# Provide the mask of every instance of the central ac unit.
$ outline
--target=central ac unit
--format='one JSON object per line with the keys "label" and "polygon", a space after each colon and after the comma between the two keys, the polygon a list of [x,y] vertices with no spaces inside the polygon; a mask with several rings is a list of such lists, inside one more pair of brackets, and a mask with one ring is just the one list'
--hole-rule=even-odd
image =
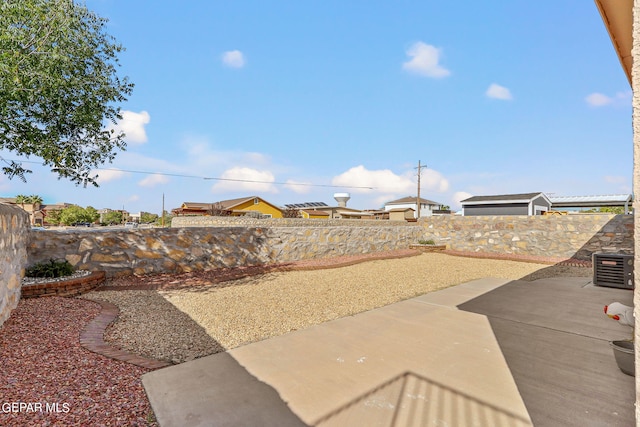
{"label": "central ac unit", "polygon": [[600,286],[630,289],[634,289],[634,256],[629,254],[619,254],[593,253],[593,284]]}

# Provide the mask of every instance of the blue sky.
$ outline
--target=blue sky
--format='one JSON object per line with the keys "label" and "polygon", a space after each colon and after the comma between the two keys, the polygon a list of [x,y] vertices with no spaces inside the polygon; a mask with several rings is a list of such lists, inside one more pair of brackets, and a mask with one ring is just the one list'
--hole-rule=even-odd
{"label": "blue sky", "polygon": [[416,1],[197,1],[87,0],[87,7],[110,20],[107,30],[127,49],[121,56],[120,75],[127,75],[136,86],[130,99],[121,106],[128,148],[98,172],[100,188],[83,188],[55,178],[48,170],[36,166],[27,183],[0,177],[0,195],[40,194],[47,203],[65,202],[88,206],[160,213],[163,193],[167,211],[186,201],[207,202],[257,195],[277,205],[319,200],[332,205],[334,192],[350,192],[349,208],[378,209],[387,201],[417,193],[417,161],[428,167],[422,171],[422,197],[459,209],[459,200],[475,195],[541,192],[559,196],[631,193],[632,166],[631,91],[594,2],[581,0],[503,1],[468,2]]}

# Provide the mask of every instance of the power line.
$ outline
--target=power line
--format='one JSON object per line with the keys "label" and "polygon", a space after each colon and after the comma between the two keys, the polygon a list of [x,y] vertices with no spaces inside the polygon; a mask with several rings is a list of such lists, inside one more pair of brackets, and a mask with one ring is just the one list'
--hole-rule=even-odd
{"label": "power line", "polygon": [[[255,183],[279,185],[288,185],[314,187],[337,188],[365,189],[370,190],[378,189],[376,187],[362,186],[347,186],[341,185],[319,184],[305,183],[283,182],[259,180],[242,179],[211,177],[193,175],[143,171],[112,168],[95,168],[96,171],[113,171],[149,175],[156,175],[186,178],[191,178],[207,180],[224,181],[234,182]],[[34,161],[21,160],[5,159],[10,161],[44,165],[43,163]]]}

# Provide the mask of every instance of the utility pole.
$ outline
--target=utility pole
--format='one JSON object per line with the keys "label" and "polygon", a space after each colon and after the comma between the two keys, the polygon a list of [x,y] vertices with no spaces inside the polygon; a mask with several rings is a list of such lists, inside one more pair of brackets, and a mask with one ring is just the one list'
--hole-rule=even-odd
{"label": "utility pole", "polygon": [[162,197],[162,209],[161,213],[162,217],[161,222],[161,228],[164,228],[165,225],[164,222],[165,202],[165,197],[163,192]]}
{"label": "utility pole", "polygon": [[421,201],[420,203],[421,177],[422,168],[426,168],[427,166],[428,165],[421,166],[421,163],[419,159],[417,170],[417,196],[416,200],[417,210],[417,217],[415,218],[419,219],[420,217]]}

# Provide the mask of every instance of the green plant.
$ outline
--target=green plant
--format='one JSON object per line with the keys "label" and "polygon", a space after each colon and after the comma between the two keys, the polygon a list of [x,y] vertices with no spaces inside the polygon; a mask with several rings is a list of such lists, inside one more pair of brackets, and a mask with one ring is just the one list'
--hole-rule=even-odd
{"label": "green plant", "polygon": [[429,240],[418,240],[418,243],[422,245],[434,245],[435,243],[436,242],[432,239],[427,239]]}
{"label": "green plant", "polygon": [[27,277],[46,278],[57,278],[72,275],[75,269],[67,260],[61,261],[56,261],[51,259],[47,262],[38,263],[26,269],[25,274]]}

